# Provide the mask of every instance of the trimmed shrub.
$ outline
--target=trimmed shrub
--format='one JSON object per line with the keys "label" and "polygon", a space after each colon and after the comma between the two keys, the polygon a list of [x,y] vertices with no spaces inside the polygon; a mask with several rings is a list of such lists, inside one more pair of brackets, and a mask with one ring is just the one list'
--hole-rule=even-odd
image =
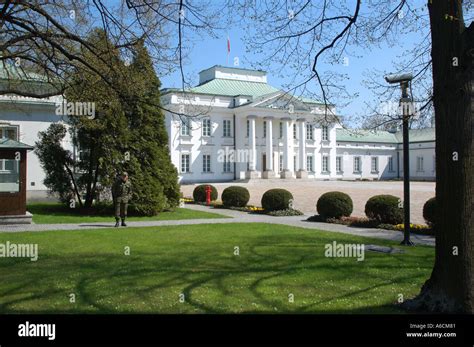
{"label": "trimmed shrub", "polygon": [[328,192],[322,195],[318,200],[316,206],[318,214],[325,218],[339,218],[343,216],[349,217],[353,210],[353,204],[352,200],[349,195],[342,192],[334,191],[332,192]]}
{"label": "trimmed shrub", "polygon": [[423,207],[423,216],[425,220],[429,226],[433,226],[435,224],[436,214],[436,198],[434,197],[426,201]]}
{"label": "trimmed shrub", "polygon": [[367,202],[365,206],[365,212],[368,218],[371,219],[376,220],[381,223],[392,224],[398,224],[403,223],[403,208],[399,208],[399,203],[400,199],[398,197],[391,195],[377,195],[370,198]]}
{"label": "trimmed shrub", "polygon": [[261,204],[264,210],[268,212],[273,211],[285,210],[290,208],[290,202],[293,198],[292,194],[288,191],[284,189],[270,189],[264,193],[261,200]]}
{"label": "trimmed shrub", "polygon": [[232,186],[225,188],[221,195],[221,198],[224,206],[229,207],[245,207],[249,201],[250,197],[249,191],[245,187],[237,186]]}
{"label": "trimmed shrub", "polygon": [[214,186],[206,184],[201,184],[203,185],[196,186],[193,192],[193,196],[194,202],[206,202],[206,186],[210,186],[211,188],[211,201],[217,200],[218,194],[217,190]]}

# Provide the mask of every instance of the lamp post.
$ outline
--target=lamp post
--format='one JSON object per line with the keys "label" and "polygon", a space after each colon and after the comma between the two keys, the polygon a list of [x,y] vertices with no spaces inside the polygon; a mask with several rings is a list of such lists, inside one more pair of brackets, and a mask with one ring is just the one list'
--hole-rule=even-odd
{"label": "lamp post", "polygon": [[412,105],[412,101],[408,93],[408,89],[413,78],[412,74],[403,74],[399,75],[389,75],[384,77],[386,81],[391,84],[400,84],[402,95],[400,99],[400,105],[402,109],[402,121],[403,143],[403,169],[404,173],[403,177],[404,185],[404,238],[401,244],[403,245],[410,246],[414,244],[410,239],[410,185],[409,154],[409,118],[411,117]]}

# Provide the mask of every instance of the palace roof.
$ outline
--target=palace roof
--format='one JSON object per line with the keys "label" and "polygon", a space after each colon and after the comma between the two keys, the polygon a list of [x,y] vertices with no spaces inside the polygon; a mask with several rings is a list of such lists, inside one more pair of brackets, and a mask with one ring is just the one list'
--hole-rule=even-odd
{"label": "palace roof", "polygon": [[[355,130],[341,129],[342,128],[336,130],[336,140],[342,142],[358,142],[381,143],[387,143],[398,144],[403,142],[403,138],[402,131],[393,132],[377,130],[378,131],[366,130]],[[426,128],[422,129],[410,129],[409,134],[410,143],[419,142],[430,142],[435,141],[435,128]]]}

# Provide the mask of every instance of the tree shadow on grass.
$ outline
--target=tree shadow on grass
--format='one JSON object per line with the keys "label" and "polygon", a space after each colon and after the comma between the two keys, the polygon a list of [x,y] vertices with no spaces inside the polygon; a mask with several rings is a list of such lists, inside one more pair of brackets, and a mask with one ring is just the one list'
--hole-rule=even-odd
{"label": "tree shadow on grass", "polygon": [[[331,302],[347,299],[357,302],[362,294],[380,294],[380,290],[395,285],[406,286],[418,281],[421,285],[431,268],[432,255],[370,255],[363,265],[352,259],[328,259],[314,249],[305,238],[291,244],[282,235],[267,236],[242,243],[243,257],[223,256],[219,249],[192,247],[182,249],[160,250],[159,245],[151,252],[141,252],[133,257],[108,253],[92,254],[77,253],[46,255],[32,267],[29,263],[12,260],[0,266],[0,275],[10,282],[9,286],[0,286],[0,313],[173,313],[190,312],[213,313],[337,313],[403,313],[395,304],[366,305],[362,307],[331,308]],[[307,304],[289,307],[286,295],[289,291],[312,290],[316,291],[326,290],[318,297],[306,297]],[[360,281],[353,289],[344,287],[348,278]],[[236,293],[242,293],[242,308],[234,303]],[[179,292],[185,295],[185,303],[177,306]],[[73,304],[69,303],[69,293],[75,293],[77,302]],[[324,281],[333,281],[336,285],[327,288],[322,285]],[[256,310],[250,309],[255,302],[260,308]],[[164,302],[163,306],[156,304],[160,299]],[[321,239],[317,246],[322,249]],[[277,289],[281,290],[275,294],[270,294]]]}

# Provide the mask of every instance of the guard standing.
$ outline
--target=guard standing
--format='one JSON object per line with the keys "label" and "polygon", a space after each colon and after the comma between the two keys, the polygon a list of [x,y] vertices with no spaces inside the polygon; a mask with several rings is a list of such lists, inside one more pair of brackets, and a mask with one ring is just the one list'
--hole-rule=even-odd
{"label": "guard standing", "polygon": [[125,222],[127,215],[128,203],[131,199],[131,192],[132,194],[131,185],[127,172],[123,172],[119,178],[115,182],[112,187],[112,195],[114,202],[115,214],[115,218],[116,222],[115,227],[120,227],[120,218],[122,226],[127,226]]}

